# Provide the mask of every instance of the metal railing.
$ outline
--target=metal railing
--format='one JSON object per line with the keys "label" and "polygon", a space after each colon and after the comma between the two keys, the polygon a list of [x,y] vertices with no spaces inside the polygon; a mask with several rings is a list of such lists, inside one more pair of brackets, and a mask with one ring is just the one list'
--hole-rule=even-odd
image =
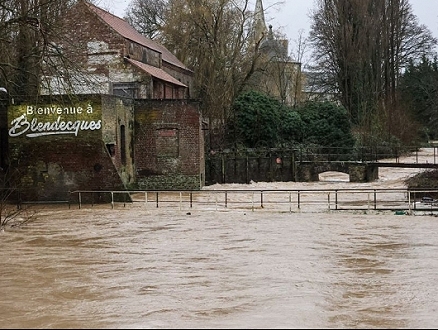
{"label": "metal railing", "polygon": [[140,207],[148,209],[155,209],[162,208],[172,210],[214,210],[218,211],[235,210],[284,212],[315,212],[356,210],[365,211],[369,210],[380,211],[405,211],[410,214],[416,211],[438,211],[438,201],[433,198],[438,195],[438,190],[411,190],[401,188],[401,189],[304,189],[285,190],[281,189],[271,190],[247,190],[237,189],[227,190],[171,191],[167,190],[163,191],[77,191],[71,192],[72,200],[69,205],[77,204],[78,208],[100,205],[110,205],[112,209],[119,207]]}
{"label": "metal railing", "polygon": [[414,146],[402,146],[376,145],[374,146],[362,146],[353,148],[337,147],[331,147],[309,146],[286,149],[279,148],[255,149],[245,149],[237,151],[218,151],[213,154],[207,154],[205,158],[223,158],[230,159],[250,157],[252,158],[265,157],[271,158],[272,157],[282,156],[289,157],[293,155],[295,160],[299,162],[338,161],[349,161],[376,162],[382,159],[386,159],[391,158],[398,162],[401,156],[413,155],[418,163],[419,152],[423,149],[433,149],[433,163],[438,163],[438,157],[437,146],[428,146],[424,147]]}
{"label": "metal railing", "polygon": [[[297,155],[296,160],[301,162],[306,161],[306,162],[311,161],[315,162],[320,161],[324,161],[328,162],[333,161],[349,161],[372,162],[378,162],[383,159],[393,158],[397,164],[401,157],[410,155],[415,157],[414,163],[419,163],[419,154],[423,148],[405,146],[401,147],[385,147],[379,146],[371,147],[367,147],[359,147],[352,150],[345,150],[345,148],[302,148],[298,149],[296,155]],[[433,149],[433,164],[437,164],[438,158],[437,147],[426,147]]]}

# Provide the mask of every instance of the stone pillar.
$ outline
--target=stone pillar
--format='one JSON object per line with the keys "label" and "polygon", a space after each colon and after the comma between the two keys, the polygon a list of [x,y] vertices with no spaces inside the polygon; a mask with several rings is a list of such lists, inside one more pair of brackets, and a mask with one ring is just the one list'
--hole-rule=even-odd
{"label": "stone pillar", "polygon": [[314,182],[319,181],[319,176],[315,169],[315,165],[313,164],[307,164],[298,163],[296,164],[295,181],[298,182]]}
{"label": "stone pillar", "polygon": [[350,182],[369,182],[378,179],[378,167],[367,164],[350,164],[349,169]]}
{"label": "stone pillar", "polygon": [[367,165],[367,178],[368,182],[374,181],[378,179],[379,178],[378,171],[378,166]]}

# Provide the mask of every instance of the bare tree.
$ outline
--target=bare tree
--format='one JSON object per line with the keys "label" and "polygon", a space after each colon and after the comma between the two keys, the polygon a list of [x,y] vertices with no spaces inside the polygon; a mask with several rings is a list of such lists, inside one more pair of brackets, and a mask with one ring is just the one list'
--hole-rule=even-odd
{"label": "bare tree", "polygon": [[173,0],[166,16],[166,22],[163,30],[165,38],[163,42],[169,49],[173,49],[180,59],[195,69],[196,94],[201,101],[205,116],[223,123],[228,116],[228,112],[234,99],[244,87],[245,84],[254,71],[258,68],[256,48],[260,45],[252,38],[251,27],[253,14],[248,8],[249,0],[234,1],[226,0],[217,1],[205,0],[185,1]]}
{"label": "bare tree", "polygon": [[159,39],[162,31],[164,23],[164,15],[169,3],[169,0],[132,0],[127,9],[125,19],[140,33],[152,39]]}
{"label": "bare tree", "polygon": [[312,22],[310,39],[314,47],[315,62],[333,91],[338,92],[340,102],[344,105],[349,112],[353,124],[372,128],[380,125],[379,120],[390,124],[391,113],[397,106],[396,92],[398,79],[403,69],[408,63],[409,59],[419,59],[422,55],[431,53],[437,41],[426,27],[418,24],[408,0],[317,0],[317,7],[312,14]]}
{"label": "bare tree", "polygon": [[262,70],[263,64],[263,59],[257,51],[260,46],[260,40],[255,40],[252,28],[254,14],[249,7],[254,3],[249,0],[222,0],[218,1],[206,0],[174,0],[160,1],[160,6],[149,0],[135,0],[131,4],[128,14],[129,20],[139,27],[145,26],[152,27],[148,31],[155,29],[153,35],[142,28],[145,33],[156,38],[183,62],[195,72],[195,85],[192,95],[200,100],[202,113],[210,122],[210,127],[222,127],[227,119],[231,115],[230,110],[235,98],[245,87],[254,72]]}
{"label": "bare tree", "polygon": [[295,83],[294,90],[294,99],[296,101],[293,106],[299,105],[297,104],[304,101],[303,91],[304,83],[303,69],[306,65],[306,60],[305,59],[308,52],[308,38],[304,37],[304,31],[299,29],[298,34],[298,38],[294,42],[295,46],[291,53],[291,58],[295,59],[296,63],[299,63],[299,69],[295,71],[294,76],[292,79]]}
{"label": "bare tree", "polygon": [[[2,0],[0,4],[0,87],[2,91],[0,99],[0,161],[0,229],[4,230],[7,225],[18,225],[29,221],[32,217],[27,208],[22,207],[16,208],[19,201],[20,184],[24,178],[18,173],[14,172],[8,161],[7,124],[7,105],[13,100],[18,103],[38,96],[42,82],[41,78],[46,74],[46,69],[59,74],[64,69],[60,66],[55,66],[52,57],[60,54],[59,47],[53,41],[61,34],[59,18],[74,0]],[[66,56],[64,63],[69,63]]]}
{"label": "bare tree", "polygon": [[76,0],[5,0],[0,3],[0,86],[6,87],[11,97],[19,100],[25,97],[35,96],[39,93],[40,79],[43,74],[43,64],[49,67],[47,59],[57,51],[55,44],[51,43],[55,36],[59,34],[59,18],[67,7]]}
{"label": "bare tree", "polygon": [[0,169],[0,231],[5,231],[6,228],[19,227],[35,219],[37,211],[29,206],[24,206],[20,204],[20,193],[18,181],[20,180],[20,174],[18,170],[9,168],[10,169]]}

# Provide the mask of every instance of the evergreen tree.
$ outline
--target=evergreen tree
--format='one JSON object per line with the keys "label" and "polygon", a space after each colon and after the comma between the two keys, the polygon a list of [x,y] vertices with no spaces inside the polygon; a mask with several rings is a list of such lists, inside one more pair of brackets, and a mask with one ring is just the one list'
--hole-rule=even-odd
{"label": "evergreen tree", "polygon": [[400,81],[399,90],[401,100],[403,104],[409,111],[413,118],[423,126],[423,131],[425,134],[422,138],[429,139],[438,139],[438,62],[437,58],[429,59],[424,55],[420,62],[416,64],[411,61]]}

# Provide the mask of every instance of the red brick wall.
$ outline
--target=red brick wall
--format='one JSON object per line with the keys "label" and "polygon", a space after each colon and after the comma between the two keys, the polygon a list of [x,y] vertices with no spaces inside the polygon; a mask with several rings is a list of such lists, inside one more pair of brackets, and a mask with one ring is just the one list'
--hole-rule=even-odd
{"label": "red brick wall", "polygon": [[137,182],[142,189],[197,189],[201,187],[204,176],[203,151],[203,137],[200,127],[200,114],[196,104],[185,101],[172,101],[168,100],[162,101],[143,101],[137,100],[135,107],[134,160],[137,178]]}
{"label": "red brick wall", "polygon": [[[200,123],[201,117],[196,104],[187,101],[165,100],[139,100],[135,101],[133,110],[130,103],[124,106],[117,98],[97,95],[81,95],[79,101],[84,107],[89,104],[94,108],[93,113],[74,116],[62,116],[61,120],[102,121],[101,128],[94,130],[81,130],[77,135],[69,134],[58,134],[33,137],[22,134],[9,137],[10,167],[19,174],[15,187],[22,189],[22,199],[29,201],[43,201],[68,200],[78,195],[71,196],[69,192],[74,190],[103,191],[125,190],[129,183],[131,189],[171,189],[198,190],[204,185],[204,151],[203,136]],[[120,127],[121,122],[126,130],[126,164],[121,164]],[[8,109],[9,122],[24,113],[27,105],[11,105]],[[39,122],[55,122],[58,116],[45,115],[37,117]],[[115,142],[116,153],[112,158],[105,146],[111,142]],[[61,100],[56,101],[52,99],[48,104],[60,104]],[[47,104],[40,98],[41,106]],[[68,102],[65,106],[73,106]]]}

